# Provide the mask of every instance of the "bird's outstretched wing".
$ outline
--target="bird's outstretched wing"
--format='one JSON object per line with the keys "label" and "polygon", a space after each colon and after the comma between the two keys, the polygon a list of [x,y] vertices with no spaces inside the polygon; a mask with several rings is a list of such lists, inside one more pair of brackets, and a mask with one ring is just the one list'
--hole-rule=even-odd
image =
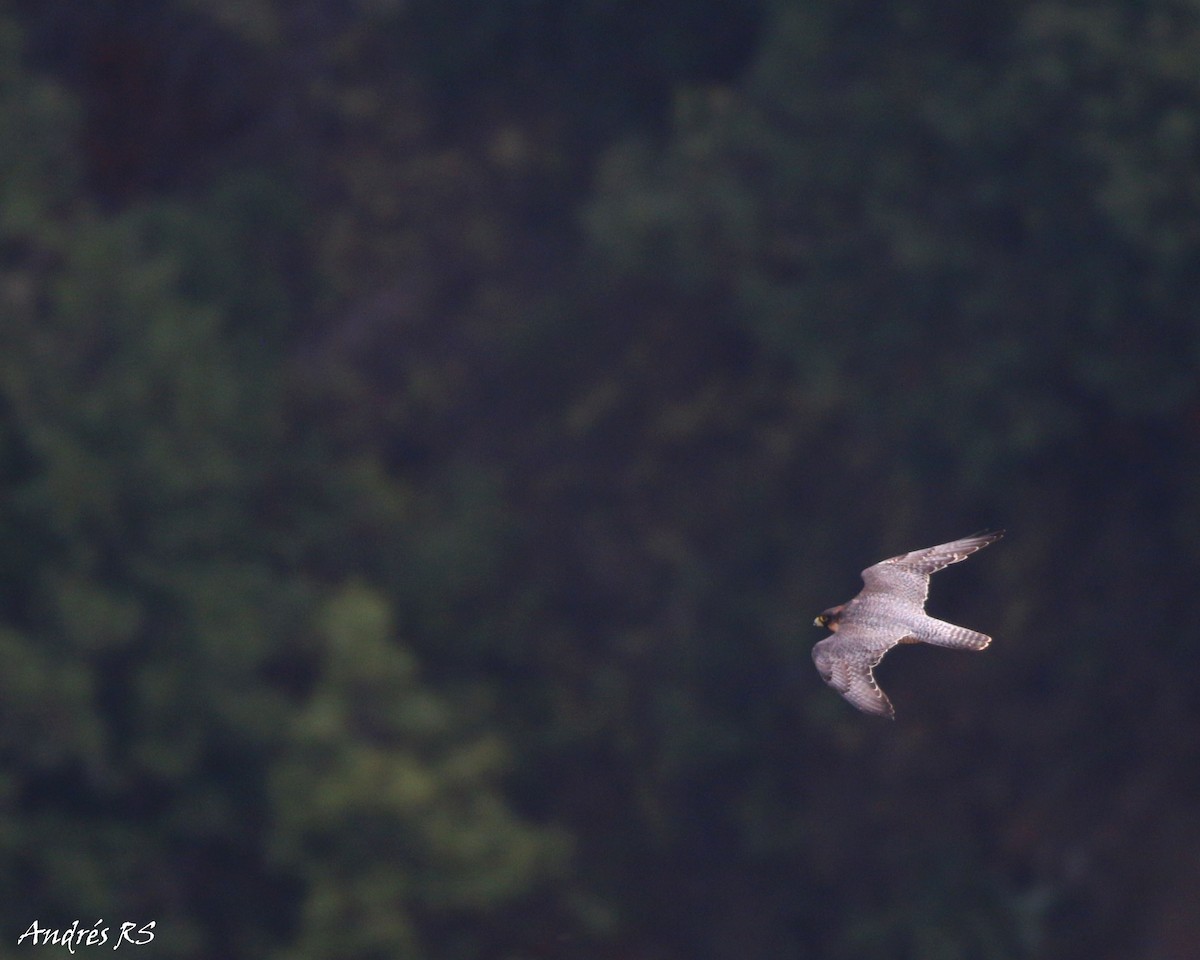
{"label": "bird's outstretched wing", "polygon": [[894,709],[889,699],[875,681],[873,676],[872,667],[866,663],[855,663],[845,660],[836,660],[834,664],[829,684],[840,693],[844,698],[861,711],[894,719]]}
{"label": "bird's outstretched wing", "polygon": [[875,681],[873,670],[892,647],[910,638],[899,634],[888,635],[877,631],[867,632],[857,625],[851,625],[815,645],[812,652],[818,671],[824,680],[854,706],[867,713],[894,718],[894,710],[888,698]]}
{"label": "bird's outstretched wing", "polygon": [[960,561],[1002,537],[1004,532],[1000,530],[976,535],[892,557],[875,564],[862,571],[865,592],[881,592],[890,594],[900,600],[923,605],[928,595],[929,579],[931,574]]}

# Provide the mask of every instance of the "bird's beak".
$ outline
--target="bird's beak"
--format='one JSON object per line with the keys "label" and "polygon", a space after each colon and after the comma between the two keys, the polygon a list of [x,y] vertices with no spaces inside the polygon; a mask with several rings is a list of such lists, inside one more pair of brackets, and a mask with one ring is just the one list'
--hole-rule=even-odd
{"label": "bird's beak", "polygon": [[824,626],[824,618],[822,615],[818,615],[813,621],[813,625],[819,627]]}

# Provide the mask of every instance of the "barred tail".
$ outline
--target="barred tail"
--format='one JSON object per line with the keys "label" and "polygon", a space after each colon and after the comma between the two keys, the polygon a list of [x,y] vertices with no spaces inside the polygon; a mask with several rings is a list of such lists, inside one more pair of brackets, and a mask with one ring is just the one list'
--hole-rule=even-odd
{"label": "barred tail", "polygon": [[984,649],[991,643],[991,637],[969,629],[932,618],[926,618],[915,633],[920,641],[941,647],[979,651]]}

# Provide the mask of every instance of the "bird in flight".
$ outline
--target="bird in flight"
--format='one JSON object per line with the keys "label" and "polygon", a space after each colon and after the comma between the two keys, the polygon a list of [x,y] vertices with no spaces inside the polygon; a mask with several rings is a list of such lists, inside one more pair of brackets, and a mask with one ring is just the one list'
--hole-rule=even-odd
{"label": "bird in flight", "polygon": [[894,707],[875,681],[872,671],[891,648],[900,643],[924,643],[956,649],[983,650],[992,642],[990,636],[928,616],[924,609],[931,574],[960,561],[1004,536],[1001,530],[964,538],[886,559],[862,570],[863,588],[851,601],[829,608],[816,617],[814,625],[827,627],[832,634],[817,643],[811,653],[822,679],[859,710],[894,719]]}

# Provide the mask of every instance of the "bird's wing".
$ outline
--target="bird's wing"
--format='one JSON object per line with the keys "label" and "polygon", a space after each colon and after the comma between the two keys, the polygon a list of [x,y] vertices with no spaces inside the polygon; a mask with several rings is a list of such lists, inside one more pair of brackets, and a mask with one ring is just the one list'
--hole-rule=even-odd
{"label": "bird's wing", "polygon": [[894,708],[886,695],[874,680],[872,668],[869,664],[839,660],[834,663],[830,683],[846,700],[861,711],[871,714],[894,718]]}
{"label": "bird's wing", "polygon": [[928,594],[929,578],[931,574],[960,561],[1002,537],[1004,531],[994,531],[968,537],[896,556],[877,563],[862,571],[864,591],[888,593],[903,601],[923,604]]}
{"label": "bird's wing", "polygon": [[827,645],[823,659],[829,668],[828,683],[853,705],[864,712],[894,718],[894,710],[889,700],[874,679],[873,670],[892,647],[906,639],[901,633],[892,634],[870,629],[861,624],[851,622],[843,625],[836,635],[822,642]]}

